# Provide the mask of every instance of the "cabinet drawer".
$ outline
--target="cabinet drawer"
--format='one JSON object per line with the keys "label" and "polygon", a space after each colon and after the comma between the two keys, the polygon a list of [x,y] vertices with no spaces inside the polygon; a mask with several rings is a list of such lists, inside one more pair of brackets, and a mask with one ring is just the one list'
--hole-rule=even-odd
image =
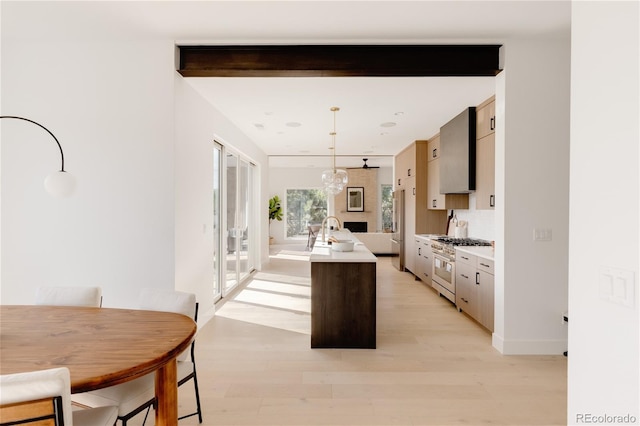
{"label": "cabinet drawer", "polygon": [[423,245],[422,250],[422,256],[426,258],[431,258],[432,256],[431,242],[429,241],[423,241],[422,244]]}
{"label": "cabinet drawer", "polygon": [[480,257],[477,257],[477,269],[481,271],[484,271],[490,274],[494,275],[494,261],[492,260]]}
{"label": "cabinet drawer", "polygon": [[456,250],[456,262],[460,262],[469,264],[474,266],[475,267],[476,266],[478,257],[474,255],[465,252],[461,252]]}

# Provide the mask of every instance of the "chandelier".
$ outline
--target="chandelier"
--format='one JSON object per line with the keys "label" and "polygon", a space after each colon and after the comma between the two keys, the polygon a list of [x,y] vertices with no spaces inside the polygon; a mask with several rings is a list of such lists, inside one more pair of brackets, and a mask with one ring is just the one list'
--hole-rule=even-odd
{"label": "chandelier", "polygon": [[341,169],[336,169],[336,164],[335,160],[336,156],[335,142],[336,138],[336,112],[339,111],[339,107],[333,107],[330,109],[333,113],[333,130],[330,134],[332,138],[332,144],[330,148],[332,152],[332,168],[323,171],[322,176],[322,181],[324,186],[324,190],[329,194],[333,194],[334,195],[340,193],[344,188],[348,181],[348,176],[346,171]]}

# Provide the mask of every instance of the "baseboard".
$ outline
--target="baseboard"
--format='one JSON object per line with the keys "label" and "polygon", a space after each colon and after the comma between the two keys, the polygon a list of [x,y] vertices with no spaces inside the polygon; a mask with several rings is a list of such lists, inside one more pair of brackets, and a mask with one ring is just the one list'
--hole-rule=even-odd
{"label": "baseboard", "polygon": [[504,355],[562,355],[567,349],[567,340],[506,340],[502,337],[493,332],[492,339],[492,346]]}

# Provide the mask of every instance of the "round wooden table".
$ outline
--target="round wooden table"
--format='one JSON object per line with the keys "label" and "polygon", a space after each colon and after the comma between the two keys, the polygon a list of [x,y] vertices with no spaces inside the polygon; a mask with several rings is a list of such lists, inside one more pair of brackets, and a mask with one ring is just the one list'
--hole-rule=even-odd
{"label": "round wooden table", "polygon": [[114,385],[134,379],[155,371],[156,377],[156,396],[158,403],[155,425],[177,425],[177,382],[176,357],[188,348],[197,330],[195,322],[187,316],[166,312],[120,309],[75,307],[2,305],[0,309],[0,375],[61,367],[70,369],[72,393],[84,392]]}

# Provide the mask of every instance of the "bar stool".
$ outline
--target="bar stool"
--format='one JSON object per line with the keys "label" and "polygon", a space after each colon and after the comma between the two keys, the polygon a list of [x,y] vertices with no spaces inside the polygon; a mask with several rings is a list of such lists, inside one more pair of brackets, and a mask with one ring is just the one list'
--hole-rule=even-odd
{"label": "bar stool", "polygon": [[320,229],[321,225],[309,225],[308,228],[309,233],[308,234],[307,250],[312,250],[314,246],[318,233]]}

